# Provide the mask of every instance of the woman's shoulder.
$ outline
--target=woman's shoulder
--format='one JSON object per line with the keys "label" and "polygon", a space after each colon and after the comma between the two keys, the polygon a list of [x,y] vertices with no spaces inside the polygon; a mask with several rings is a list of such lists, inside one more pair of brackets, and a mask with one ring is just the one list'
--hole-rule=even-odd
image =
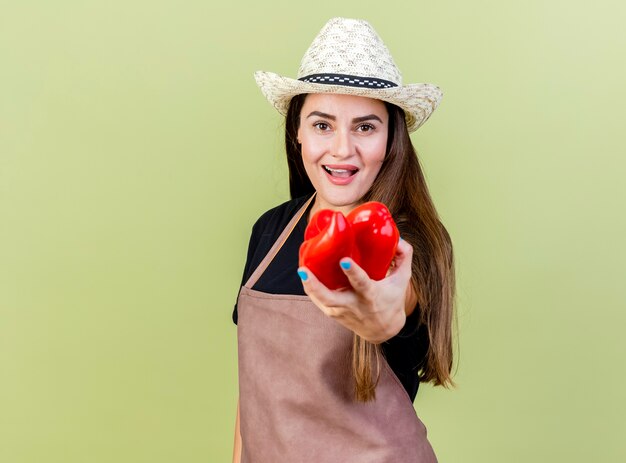
{"label": "woman's shoulder", "polygon": [[264,212],[257,220],[253,228],[263,234],[273,234],[278,229],[282,229],[296,213],[309,197],[307,196],[302,196],[284,202]]}

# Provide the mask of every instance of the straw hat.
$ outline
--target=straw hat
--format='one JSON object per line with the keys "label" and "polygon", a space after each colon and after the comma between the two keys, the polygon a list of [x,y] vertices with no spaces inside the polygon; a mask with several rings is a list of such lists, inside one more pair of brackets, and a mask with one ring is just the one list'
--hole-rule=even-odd
{"label": "straw hat", "polygon": [[404,110],[409,132],[415,131],[427,120],[439,104],[443,94],[437,85],[425,83],[418,83],[403,85],[401,75],[388,49],[370,24],[364,20],[341,18],[333,18],[328,21],[315,38],[303,57],[296,79],[285,77],[271,72],[259,71],[255,73],[256,82],[267,99],[282,115],[286,115],[292,96],[305,93],[334,93],[356,95],[379,99],[396,105]]}

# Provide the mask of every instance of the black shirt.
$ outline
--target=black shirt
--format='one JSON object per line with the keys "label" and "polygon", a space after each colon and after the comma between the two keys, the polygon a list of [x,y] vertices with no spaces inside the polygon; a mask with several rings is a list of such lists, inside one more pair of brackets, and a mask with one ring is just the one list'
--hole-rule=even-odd
{"label": "black shirt", "polygon": [[[381,344],[382,351],[390,366],[405,388],[412,401],[415,399],[419,385],[417,373],[425,356],[428,346],[423,327],[417,328],[419,305],[407,318],[405,325],[396,336]],[[304,239],[304,234],[307,224],[308,210],[314,205],[312,201],[283,246],[254,285],[252,289],[272,294],[305,295],[301,280],[297,274],[299,248]],[[268,252],[289,221],[306,201],[309,197],[301,197],[286,202],[264,213],[253,226],[241,285],[243,286]],[[237,323],[237,305],[235,305],[232,317],[235,324]]]}

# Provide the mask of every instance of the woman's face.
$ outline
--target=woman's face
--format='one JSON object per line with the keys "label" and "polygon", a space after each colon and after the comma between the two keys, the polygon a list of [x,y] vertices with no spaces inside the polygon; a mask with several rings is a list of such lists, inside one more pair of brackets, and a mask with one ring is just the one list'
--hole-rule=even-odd
{"label": "woman's face", "polygon": [[298,140],[301,145],[303,163],[308,176],[317,193],[316,201],[312,213],[322,208],[340,210],[345,213],[357,206],[364,194],[368,191],[379,172],[385,156],[388,132],[388,113],[384,103],[379,100],[358,96],[334,94],[309,94],[306,98],[300,114],[300,125],[298,131]]}

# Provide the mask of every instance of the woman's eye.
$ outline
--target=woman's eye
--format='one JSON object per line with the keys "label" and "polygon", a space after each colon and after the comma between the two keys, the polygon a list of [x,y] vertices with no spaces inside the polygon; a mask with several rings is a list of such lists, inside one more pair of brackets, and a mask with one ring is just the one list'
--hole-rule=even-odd
{"label": "woman's eye", "polygon": [[362,132],[368,132],[374,130],[375,127],[373,125],[369,124],[363,124],[357,127],[358,132],[359,131]]}
{"label": "woman's eye", "polygon": [[323,131],[327,130],[329,128],[328,124],[327,124],[323,122],[318,122],[314,124],[314,128],[315,127],[320,130]]}

